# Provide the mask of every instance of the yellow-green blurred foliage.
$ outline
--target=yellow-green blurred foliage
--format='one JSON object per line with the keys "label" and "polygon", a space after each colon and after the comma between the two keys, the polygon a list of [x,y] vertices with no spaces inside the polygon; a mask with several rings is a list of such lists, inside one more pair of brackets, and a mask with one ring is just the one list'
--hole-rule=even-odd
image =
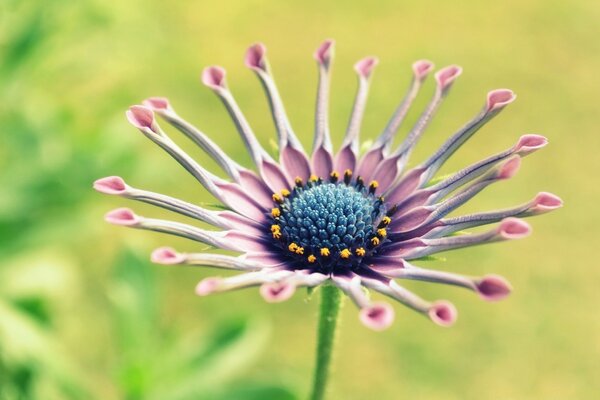
{"label": "yellow-green blurred foliage", "polygon": [[[289,399],[306,397],[312,371],[317,302],[300,293],[284,304],[266,305],[254,289],[199,299],[193,292],[196,281],[216,271],[152,266],[147,255],[157,245],[171,245],[183,250],[200,249],[194,243],[146,232],[126,230],[103,223],[104,212],[125,204],[148,216],[167,216],[166,212],[98,194],[91,189],[93,179],[118,174],[133,185],[195,201],[210,201],[204,190],[173,161],[125,122],[125,108],[151,95],[167,95],[178,112],[212,136],[232,156],[248,166],[249,158],[219,100],[198,82],[202,67],[216,63],[227,68],[229,84],[264,144],[275,134],[259,83],[241,62],[246,47],[257,40],[267,43],[270,60],[294,127],[305,144],[311,143],[316,76],[312,52],[325,37],[337,39],[331,111],[333,138],[338,144],[346,124],[356,84],[352,64],[363,55],[379,56],[362,132],[363,138],[373,138],[382,128],[409,83],[411,62],[422,57],[433,60],[439,66],[457,62],[465,70],[415,152],[415,161],[423,158],[480,108],[488,90],[501,87],[513,88],[519,99],[458,152],[441,172],[449,172],[513,144],[522,133],[541,133],[549,138],[550,146],[526,159],[517,177],[489,189],[461,211],[507,207],[528,200],[541,189],[563,196],[565,208],[532,221],[535,235],[525,240],[448,253],[446,262],[431,262],[428,266],[476,275],[495,271],[513,282],[515,293],[502,303],[486,304],[467,291],[428,284],[408,285],[428,299],[449,298],[460,308],[460,319],[452,329],[442,329],[399,305],[395,325],[383,334],[364,329],[350,303],[345,308],[331,390],[331,399],[594,399],[600,392],[599,243],[599,181],[600,2],[584,0],[426,1],[200,1],[0,0],[0,399]],[[205,155],[176,136],[190,153],[213,168]],[[422,107],[433,88],[430,81],[416,105]]]}

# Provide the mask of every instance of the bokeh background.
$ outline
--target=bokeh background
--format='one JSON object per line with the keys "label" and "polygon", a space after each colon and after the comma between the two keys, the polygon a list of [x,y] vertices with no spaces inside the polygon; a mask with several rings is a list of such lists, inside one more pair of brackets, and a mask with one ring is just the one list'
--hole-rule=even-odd
{"label": "bokeh background", "polygon": [[[398,305],[396,325],[381,334],[363,328],[351,303],[345,306],[330,399],[595,399],[600,392],[599,243],[598,180],[600,142],[598,96],[600,89],[600,4],[596,1],[510,0],[499,2],[467,1],[219,1],[42,1],[0,0],[0,399],[300,399],[306,396],[312,375],[318,298],[299,293],[289,302],[267,306],[254,289],[200,299],[192,293],[197,280],[219,271],[153,266],[147,256],[157,245],[170,245],[183,250],[199,250],[194,243],[146,232],[126,230],[103,223],[103,213],[120,205],[132,206],[143,215],[168,216],[165,212],[96,193],[90,187],[95,178],[117,174],[136,186],[198,202],[211,201],[202,188],[173,161],[125,122],[125,109],[151,95],[167,95],[179,113],[208,133],[242,164],[250,161],[218,99],[198,82],[202,67],[213,64],[224,65],[233,91],[265,146],[274,135],[266,103],[256,78],[242,65],[246,46],[260,40],[268,45],[271,63],[295,129],[306,145],[311,142],[316,76],[312,52],[325,37],[337,39],[331,111],[333,138],[340,143],[356,86],[352,63],[366,55],[380,56],[361,135],[372,139],[383,127],[409,82],[411,62],[428,57],[439,67],[455,62],[465,69],[416,151],[415,161],[425,156],[480,109],[488,89],[510,87],[519,99],[461,149],[442,172],[449,172],[513,144],[522,133],[541,133],[549,138],[550,146],[526,159],[518,175],[487,190],[461,212],[509,206],[528,200],[541,189],[559,194],[567,205],[558,212],[533,220],[534,235],[526,240],[452,252],[428,266],[476,275],[496,271],[514,283],[514,295],[500,303],[488,304],[459,289],[416,283],[407,285],[428,299],[449,298],[459,307],[460,319],[452,329],[443,329]],[[434,87],[429,82],[408,122],[413,121]],[[199,161],[213,167],[205,155],[174,135]]]}

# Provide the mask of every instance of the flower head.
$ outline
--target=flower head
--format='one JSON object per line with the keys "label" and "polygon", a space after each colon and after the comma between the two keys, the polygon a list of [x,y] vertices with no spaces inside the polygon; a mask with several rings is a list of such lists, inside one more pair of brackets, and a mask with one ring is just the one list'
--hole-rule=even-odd
{"label": "flower head", "polygon": [[[344,291],[360,309],[360,321],[374,330],[386,329],[394,320],[393,308],[386,302],[372,302],[368,294],[372,290],[398,301],[426,316],[439,325],[449,326],[456,320],[456,308],[447,301],[427,301],[402,287],[397,281],[407,279],[449,284],[470,289],[486,300],[494,301],[506,297],[512,291],[509,283],[500,276],[469,277],[415,266],[419,259],[443,251],[527,236],[532,230],[521,218],[548,212],[562,206],[561,198],[549,193],[541,192],[530,201],[509,209],[451,217],[447,216],[491,184],[511,177],[517,172],[522,158],[547,144],[545,137],[531,134],[522,136],[514,146],[471,165],[445,178],[433,179],[446,160],[480,128],[516,98],[511,90],[500,89],[489,92],[482,110],[443,144],[432,156],[410,170],[405,168],[411,152],[463,69],[454,65],[443,68],[435,74],[436,89],[430,101],[402,143],[394,149],[394,138],[420,88],[434,67],[424,59],[412,65],[413,78],[407,92],[383,131],[366,153],[359,156],[359,134],[371,78],[378,61],[371,56],[355,64],[359,86],[341,149],[333,152],[328,121],[328,101],[334,42],[328,39],[315,52],[319,75],[313,148],[308,155],[292,129],[271,72],[264,44],[250,46],[245,58],[246,65],[255,72],[265,89],[278,137],[279,159],[275,160],[261,146],[227,86],[225,69],[218,67],[207,67],[202,74],[202,82],[221,99],[234,122],[254,164],[254,170],[243,167],[227,155],[205,134],[178,116],[166,98],[151,98],[127,111],[128,120],[147,137],[165,150],[228,209],[211,210],[168,196],[131,187],[121,177],[107,177],[93,183],[98,191],[152,204],[212,225],[217,230],[206,230],[182,223],[142,217],[127,209],[114,210],[106,215],[106,220],[114,224],[178,235],[219,248],[239,252],[240,256],[206,253],[181,253],[168,247],[153,251],[152,262],[170,265],[197,265],[239,270],[245,273],[225,278],[208,278],[197,284],[196,293],[202,295],[260,285],[260,293],[269,303],[289,299],[298,287],[312,287],[329,282]],[[214,175],[180,149],[161,128],[155,118],[156,113],[200,146],[225,171],[226,179]],[[484,233],[465,233],[467,229],[488,224],[497,224]]]}

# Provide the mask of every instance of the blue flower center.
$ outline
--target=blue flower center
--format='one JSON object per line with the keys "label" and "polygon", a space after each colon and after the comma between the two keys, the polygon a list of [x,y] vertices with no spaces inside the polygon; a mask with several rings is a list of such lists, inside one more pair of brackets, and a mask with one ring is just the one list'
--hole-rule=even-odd
{"label": "blue flower center", "polygon": [[277,206],[273,211],[273,219],[270,232],[285,255],[304,266],[314,264],[328,270],[335,264],[358,265],[364,257],[368,256],[386,237],[385,227],[387,223],[383,219],[386,210],[382,199],[374,194],[374,187],[365,187],[361,179],[356,182],[324,182],[320,179],[314,179],[305,185],[299,184],[290,192],[284,191],[282,195],[275,194],[274,199]]}

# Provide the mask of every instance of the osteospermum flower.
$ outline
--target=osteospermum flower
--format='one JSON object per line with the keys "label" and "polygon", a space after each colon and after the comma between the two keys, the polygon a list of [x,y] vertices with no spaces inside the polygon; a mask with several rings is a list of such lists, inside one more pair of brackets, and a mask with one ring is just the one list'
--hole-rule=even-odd
{"label": "osteospermum flower", "polygon": [[[228,210],[211,210],[171,197],[131,187],[119,177],[108,177],[96,181],[94,186],[98,191],[152,204],[212,225],[219,230],[206,230],[182,223],[141,217],[125,207],[106,214],[106,220],[114,224],[157,231],[185,237],[217,248],[242,253],[238,256],[209,253],[181,253],[166,247],[153,251],[152,261],[163,264],[198,265],[245,271],[232,277],[203,279],[196,287],[196,294],[201,295],[260,285],[260,293],[268,302],[287,300],[298,287],[312,287],[329,282],[347,294],[360,309],[360,319],[366,326],[378,330],[386,328],[393,322],[395,312],[387,302],[371,302],[368,292],[372,289],[425,315],[439,325],[450,326],[457,316],[454,305],[446,301],[429,302],[402,287],[397,280],[409,279],[449,284],[470,289],[486,300],[499,300],[509,294],[511,287],[505,279],[496,275],[472,277],[422,268],[415,265],[419,259],[443,251],[481,244],[526,237],[532,230],[521,218],[545,213],[562,206],[561,200],[553,194],[542,192],[526,203],[510,209],[452,217],[447,216],[491,184],[515,175],[523,157],[545,146],[548,141],[542,136],[530,134],[520,137],[514,146],[441,179],[433,179],[446,160],[477,131],[516,98],[511,90],[500,89],[489,92],[482,110],[470,121],[455,133],[430,157],[413,168],[405,170],[411,152],[462,70],[454,65],[443,68],[435,74],[436,88],[432,98],[402,143],[395,149],[391,143],[424,81],[433,69],[433,64],[425,59],[412,65],[413,78],[406,94],[383,131],[363,156],[359,155],[359,134],[371,77],[378,60],[372,56],[361,60],[354,67],[358,75],[358,89],[343,143],[337,153],[332,150],[328,120],[328,107],[333,41],[327,40],[315,52],[319,73],[314,138],[311,152],[307,154],[291,127],[266,58],[266,48],[261,44],[250,46],[245,57],[245,65],[255,72],[266,92],[278,136],[279,160],[274,160],[260,144],[226,84],[226,71],[220,67],[207,67],[202,74],[202,82],[219,96],[230,115],[254,163],[254,170],[243,167],[221,150],[209,137],[181,118],[165,98],[151,98],[127,111],[128,121],[173,157]],[[227,180],[214,175],[180,149],[158,125],[156,113],[201,147],[224,170]],[[484,233],[464,233],[466,229],[489,224],[497,224]]]}

